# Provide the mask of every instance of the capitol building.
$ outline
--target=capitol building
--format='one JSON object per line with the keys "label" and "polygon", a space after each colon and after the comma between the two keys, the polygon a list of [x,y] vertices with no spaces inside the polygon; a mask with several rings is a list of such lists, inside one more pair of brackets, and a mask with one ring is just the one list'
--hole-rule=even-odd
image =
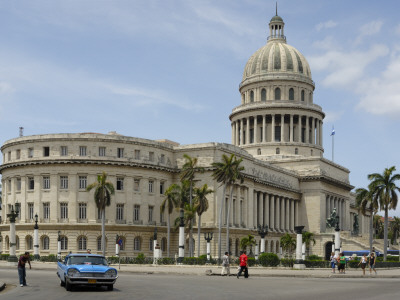
{"label": "capitol building", "polygon": [[[209,208],[201,217],[201,231],[215,233],[211,244],[211,255],[216,257],[218,248],[218,222],[219,208],[223,200],[223,187],[212,178],[212,163],[221,161],[222,155],[234,155],[243,159],[244,181],[235,185],[229,223],[232,254],[238,256],[240,239],[252,233],[260,244],[257,225],[268,226],[265,248],[267,252],[279,253],[281,236],[286,233],[294,234],[294,227],[300,225],[315,235],[316,243],[310,250],[310,254],[324,256],[332,250],[332,228],[327,228],[326,221],[335,208],[340,218],[342,249],[368,249],[369,216],[358,215],[359,231],[354,233],[355,216],[359,213],[355,207],[348,169],[324,157],[323,139],[324,111],[313,96],[315,86],[307,59],[295,48],[287,44],[283,19],[277,15],[270,20],[268,41],[251,56],[245,65],[237,102],[229,117],[231,124],[231,145],[217,142],[183,145],[167,140],[151,140],[126,136],[113,132],[107,134],[91,133],[47,134],[19,137],[4,142],[1,148],[3,160],[0,170],[2,177],[2,204],[0,229],[2,240],[0,251],[8,254],[10,250],[10,221],[7,215],[15,203],[22,205],[16,223],[16,254],[26,251],[33,252],[34,220],[38,214],[39,238],[39,252],[41,256],[57,253],[57,241],[60,234],[62,255],[72,252],[86,252],[88,248],[94,253],[101,253],[101,219],[91,192],[86,191],[86,187],[97,180],[97,175],[106,172],[116,191],[110,206],[106,208],[106,256],[114,255],[116,234],[122,238],[121,256],[135,257],[138,253],[153,256],[153,233],[156,226],[158,233],[158,243],[166,257],[167,215],[161,213],[160,206],[166,189],[173,183],[179,183],[179,177],[185,154],[198,159],[198,165],[205,168],[205,173],[196,174],[196,186],[208,185],[214,192],[208,196]],[[171,257],[178,253],[178,232],[171,231]],[[206,253],[206,243],[203,237],[200,246],[195,239],[195,254],[199,246],[201,255]],[[223,228],[222,249],[225,249],[225,228]],[[177,217],[179,213],[173,212],[171,221]]]}

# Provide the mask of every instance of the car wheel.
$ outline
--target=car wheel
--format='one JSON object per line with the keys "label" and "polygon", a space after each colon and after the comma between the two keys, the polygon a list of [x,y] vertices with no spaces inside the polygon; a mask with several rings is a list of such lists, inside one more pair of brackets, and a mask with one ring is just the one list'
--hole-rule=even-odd
{"label": "car wheel", "polygon": [[65,286],[65,282],[62,281],[60,277],[60,286]]}
{"label": "car wheel", "polygon": [[112,291],[113,289],[113,285],[108,285],[107,287],[108,291]]}
{"label": "car wheel", "polygon": [[65,287],[67,291],[72,291],[72,286],[67,280],[65,283]]}

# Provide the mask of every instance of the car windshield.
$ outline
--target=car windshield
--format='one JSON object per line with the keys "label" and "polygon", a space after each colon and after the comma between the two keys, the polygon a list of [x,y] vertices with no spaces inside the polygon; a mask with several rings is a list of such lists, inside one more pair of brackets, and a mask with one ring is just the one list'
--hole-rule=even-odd
{"label": "car windshield", "polygon": [[68,258],[67,265],[83,264],[90,265],[108,265],[106,260],[104,257],[90,256],[72,256]]}

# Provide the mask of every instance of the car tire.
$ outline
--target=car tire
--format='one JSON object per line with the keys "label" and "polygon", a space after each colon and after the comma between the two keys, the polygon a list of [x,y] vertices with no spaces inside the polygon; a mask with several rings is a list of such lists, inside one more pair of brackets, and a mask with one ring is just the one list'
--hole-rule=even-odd
{"label": "car tire", "polygon": [[113,291],[113,285],[108,285],[107,288],[108,291]]}
{"label": "car tire", "polygon": [[72,286],[67,280],[65,283],[65,287],[67,291],[72,291]]}
{"label": "car tire", "polygon": [[61,287],[65,286],[65,282],[62,281],[60,277],[60,286],[63,286]]}

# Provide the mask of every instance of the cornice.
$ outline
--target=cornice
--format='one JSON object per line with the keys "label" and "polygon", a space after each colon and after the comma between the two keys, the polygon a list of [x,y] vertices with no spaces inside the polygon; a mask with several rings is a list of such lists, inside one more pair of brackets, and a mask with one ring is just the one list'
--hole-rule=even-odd
{"label": "cornice", "polygon": [[317,181],[321,181],[347,190],[350,191],[355,187],[351,185],[351,184],[340,181],[331,177],[326,176],[322,175],[316,175],[312,176],[306,176],[300,177],[300,182],[306,182]]}

